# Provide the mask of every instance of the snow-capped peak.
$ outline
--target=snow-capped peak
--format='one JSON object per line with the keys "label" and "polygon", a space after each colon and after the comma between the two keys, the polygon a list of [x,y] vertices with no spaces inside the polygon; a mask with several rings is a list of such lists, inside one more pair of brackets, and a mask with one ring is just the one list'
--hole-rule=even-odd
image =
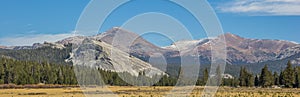
{"label": "snow-capped peak", "polygon": [[206,37],[205,39],[195,40],[183,40],[175,42],[171,45],[169,46],[163,47],[161,48],[170,49],[181,49],[182,50],[194,48],[196,46],[200,44],[203,44],[208,42],[208,40]]}
{"label": "snow-capped peak", "polygon": [[294,41],[290,41],[290,42],[295,44],[299,44],[299,43]]}

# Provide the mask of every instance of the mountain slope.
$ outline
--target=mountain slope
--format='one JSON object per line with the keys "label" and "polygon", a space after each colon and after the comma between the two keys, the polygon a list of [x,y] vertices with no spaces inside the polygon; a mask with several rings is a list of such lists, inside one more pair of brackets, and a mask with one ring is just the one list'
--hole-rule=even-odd
{"label": "mountain slope", "polygon": [[[93,36],[83,37],[84,36],[79,36],[67,38],[63,40],[56,42],[57,44],[61,44],[65,45],[70,43],[75,44],[77,44],[84,40],[86,38],[90,38],[95,40],[102,41],[108,44],[113,45],[113,47],[128,53],[131,55],[136,57],[145,61],[148,61],[149,57],[153,56],[156,53],[161,53],[163,54],[169,51],[159,47],[147,41],[138,35],[132,32],[122,29],[118,27],[113,27],[113,28],[107,31],[97,35]],[[116,37],[119,36],[121,36],[121,38],[117,39]]]}
{"label": "mountain slope", "polygon": [[[15,47],[14,50],[10,50],[9,52],[19,51],[26,49],[32,49],[32,51],[39,50],[39,48],[48,47],[55,49],[70,49],[69,44],[79,44],[86,39],[97,41],[92,43],[94,43],[95,47],[106,48],[115,48],[120,50],[116,51],[121,54],[119,59],[133,59],[135,63],[134,64],[139,68],[145,67],[146,68],[150,68],[149,66],[157,67],[153,64],[145,63],[152,57],[156,57],[157,53],[159,53],[163,55],[167,61],[168,67],[172,68],[171,64],[172,65],[179,65],[181,60],[180,56],[184,56],[188,55],[193,51],[197,50],[198,51],[201,64],[210,64],[211,48],[211,43],[221,38],[221,36],[213,38],[196,40],[188,40],[180,41],[176,42],[169,46],[160,48],[147,41],[141,37],[134,33],[117,27],[112,28],[112,29],[100,34],[93,36],[77,36],[68,38],[54,43],[50,43],[46,42],[42,44],[35,44],[32,46],[27,46]],[[280,70],[281,66],[286,64],[287,61],[291,60],[295,65],[300,64],[300,47],[298,43],[291,42],[287,41],[278,40],[258,39],[250,39],[241,37],[227,32],[224,36],[226,40],[227,46],[227,62],[233,65],[246,66],[252,69],[259,68],[265,64],[272,65],[272,70]],[[112,64],[124,64],[124,61],[116,60],[109,60],[111,57],[108,52],[111,50],[98,50],[97,52],[105,52],[108,53],[100,56],[102,57],[95,58],[97,62],[93,64],[95,65],[104,64],[102,68],[112,70]],[[122,41],[115,42],[113,38],[117,35],[122,36]],[[129,45],[126,45],[126,42],[133,38],[137,38]],[[11,57],[6,52],[6,50],[2,50],[2,54],[7,54],[4,56]],[[22,59],[27,59],[25,58],[21,58],[16,55],[11,58]],[[65,56],[65,52],[63,57],[56,57],[59,58],[65,58],[59,60],[66,60]],[[133,74],[138,74],[135,72],[141,72],[137,68]],[[124,68],[128,68],[124,65],[120,65]],[[179,54],[178,48],[182,49]],[[138,64],[148,64],[146,65],[140,65]],[[31,60],[34,57],[30,57]],[[138,60],[135,60],[135,56]],[[133,64],[131,63],[125,63],[128,64]],[[140,62],[142,60],[145,62]],[[116,44],[112,43],[116,42]]]}
{"label": "mountain slope", "polygon": [[[224,36],[226,41],[227,49],[227,61],[232,64],[243,64],[256,63],[269,61],[274,60],[279,60],[283,58],[277,58],[280,57],[287,58],[285,57],[291,55],[296,54],[292,52],[290,53],[284,53],[289,51],[286,49],[291,48],[296,46],[299,45],[292,42],[291,42],[279,40],[256,39],[249,39],[243,38],[234,34],[226,33]],[[164,48],[170,49],[174,49],[175,46],[176,48],[176,43],[177,45],[187,47],[181,52],[186,52],[194,50],[198,50],[199,56],[202,60],[204,62],[210,61],[211,43],[219,39],[221,36],[215,38],[209,39],[196,40],[186,41],[182,42],[182,41],[177,42],[170,46]],[[197,46],[188,48],[190,47],[187,45],[192,45],[192,44]],[[290,54],[288,55],[285,54]]]}
{"label": "mountain slope", "polygon": [[[211,48],[211,43],[219,39],[222,35],[218,37],[207,39],[178,41],[169,46],[165,47],[158,47],[151,43],[147,41],[138,35],[132,32],[122,29],[118,27],[115,27],[105,32],[94,36],[78,36],[67,38],[63,40],[53,43],[35,44],[32,46],[28,46],[16,47],[13,49],[34,49],[45,46],[50,46],[56,48],[63,48],[64,45],[73,44],[77,44],[81,42],[86,38],[90,38],[95,40],[102,41],[113,46],[114,47],[142,60],[148,62],[150,57],[156,57],[157,53],[163,55],[169,64],[180,64],[180,56],[184,56],[190,54],[191,50],[192,51],[198,50],[200,60],[202,64],[210,64]],[[238,36],[227,32],[224,36],[226,40],[227,48],[227,62],[231,64],[252,64],[270,61],[274,61],[283,59],[289,56],[296,54],[295,52],[291,52],[287,49],[300,45],[293,42],[278,40],[256,39],[249,39]],[[122,37],[118,39],[113,39],[118,35]],[[182,49],[179,54],[178,48]],[[126,43],[131,41],[131,39],[132,43]]]}
{"label": "mountain slope", "polygon": [[[210,63],[211,55],[211,43],[219,39],[223,36],[225,37],[227,46],[227,62],[231,64],[252,64],[265,62],[270,61],[274,61],[284,59],[290,56],[295,55],[298,50],[292,52],[288,49],[300,45],[293,42],[278,40],[256,39],[249,39],[245,38],[229,33],[227,33],[218,37],[207,39],[178,41],[169,46],[165,47],[158,47],[151,43],[147,41],[138,35],[132,32],[116,27],[115,27],[105,32],[94,36],[78,36],[67,38],[63,40],[53,43],[35,44],[32,46],[28,46],[16,47],[13,49],[34,49],[45,46],[50,46],[56,48],[63,48],[63,46],[70,44],[77,44],[81,42],[86,38],[94,39],[95,40],[102,41],[108,44],[113,45],[113,47],[123,51],[146,62],[152,57],[156,57],[157,53],[161,54],[167,59],[167,63],[172,64],[180,64],[180,56],[184,56],[190,54],[191,50],[192,51],[198,50],[199,56],[201,63],[208,64]],[[117,35],[122,36],[118,39],[114,39]],[[179,54],[178,48],[182,49]],[[131,43],[126,43],[131,41]]]}
{"label": "mountain slope", "polygon": [[132,55],[141,59],[145,61],[148,61],[148,58],[154,55],[156,54],[154,53],[163,53],[168,51],[155,45],[149,42],[138,35],[132,32],[116,27],[113,28],[103,33],[95,36],[93,37],[94,39],[103,41],[109,44],[114,46],[114,47],[119,49]]}
{"label": "mountain slope", "polygon": [[8,47],[5,46],[0,46],[0,49],[4,49]]}
{"label": "mountain slope", "polygon": [[158,75],[165,74],[164,72],[156,68],[151,66],[150,64],[143,61],[137,58],[133,57],[132,57],[127,53],[115,48],[114,48],[110,45],[104,42],[99,41],[91,39],[85,39],[81,45],[77,48],[75,48],[71,57],[71,59],[74,65],[83,65],[100,67],[101,69],[108,70],[116,72],[127,72],[133,75],[138,76],[141,72],[145,73],[145,76],[151,77],[155,75]]}

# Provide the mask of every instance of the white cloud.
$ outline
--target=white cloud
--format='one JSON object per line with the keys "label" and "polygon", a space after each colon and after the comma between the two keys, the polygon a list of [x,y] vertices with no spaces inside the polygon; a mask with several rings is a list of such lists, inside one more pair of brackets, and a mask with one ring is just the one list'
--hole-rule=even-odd
{"label": "white cloud", "polygon": [[49,42],[55,42],[63,39],[66,38],[74,36],[74,34],[72,33],[65,33],[61,34],[44,34],[30,35],[14,37],[10,37],[0,38],[0,45],[11,46],[28,46],[33,44],[34,43],[42,43],[46,41]]}
{"label": "white cloud", "polygon": [[233,0],[235,1],[230,1],[224,4],[220,4],[217,8],[219,11],[224,12],[235,13],[239,13],[251,15],[300,15],[300,0]]}

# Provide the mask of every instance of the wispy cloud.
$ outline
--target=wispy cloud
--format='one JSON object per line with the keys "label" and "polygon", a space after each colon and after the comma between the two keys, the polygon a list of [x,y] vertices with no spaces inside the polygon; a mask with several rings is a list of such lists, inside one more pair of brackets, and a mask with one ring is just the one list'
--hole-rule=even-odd
{"label": "wispy cloud", "polygon": [[250,15],[265,15],[269,16],[274,15],[300,15],[300,0],[237,0],[229,1],[224,4],[221,4],[217,6],[217,10],[227,13],[238,13]]}
{"label": "wispy cloud", "polygon": [[46,41],[49,42],[55,42],[61,40],[65,38],[71,37],[75,34],[71,33],[65,33],[61,34],[45,34],[29,35],[24,36],[8,37],[0,38],[0,45],[11,46],[28,46],[33,44],[34,43],[42,43]]}

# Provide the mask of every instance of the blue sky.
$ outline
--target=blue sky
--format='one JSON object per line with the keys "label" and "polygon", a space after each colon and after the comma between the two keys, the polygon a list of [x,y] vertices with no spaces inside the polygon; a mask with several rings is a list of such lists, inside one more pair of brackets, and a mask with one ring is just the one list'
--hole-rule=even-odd
{"label": "blue sky", "polygon": [[[0,45],[5,45],[9,46],[16,45],[30,45],[33,43],[47,41],[53,42],[73,35],[71,34],[74,30],[81,13],[90,0],[0,0]],[[224,32],[228,32],[249,38],[268,39],[276,39],[294,41],[300,43],[299,35],[300,37],[300,1],[298,0],[208,0],[216,12],[223,27]],[[116,26],[120,26],[129,18],[141,12],[154,11],[165,13],[173,16],[184,24],[192,33],[198,39],[206,37],[202,28],[188,12],[182,8],[170,3],[170,2],[159,0],[134,0],[134,2],[127,5],[123,6],[110,15],[99,32],[102,32]],[[172,41],[167,41],[165,37],[152,35],[145,36],[145,38],[159,46],[164,46],[170,44]]]}

